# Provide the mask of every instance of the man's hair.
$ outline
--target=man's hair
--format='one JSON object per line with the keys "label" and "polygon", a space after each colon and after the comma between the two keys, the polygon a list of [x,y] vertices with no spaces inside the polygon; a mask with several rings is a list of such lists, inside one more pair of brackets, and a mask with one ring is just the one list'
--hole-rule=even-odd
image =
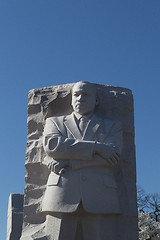
{"label": "man's hair", "polygon": [[87,84],[88,84],[95,89],[96,97],[97,95],[97,90],[95,84],[92,83],[87,81],[81,81],[74,83],[74,84],[71,89],[71,94],[74,87],[76,84],[80,83],[84,84],[82,83]]}

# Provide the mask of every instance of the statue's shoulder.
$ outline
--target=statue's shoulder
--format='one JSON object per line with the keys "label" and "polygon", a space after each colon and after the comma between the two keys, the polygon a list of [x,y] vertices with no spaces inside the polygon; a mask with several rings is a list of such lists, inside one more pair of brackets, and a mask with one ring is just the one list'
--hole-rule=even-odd
{"label": "statue's shoulder", "polygon": [[120,121],[112,118],[103,118],[103,120],[102,120],[105,126],[110,127],[114,126],[118,126],[121,127],[121,125],[122,125]]}
{"label": "statue's shoulder", "polygon": [[69,119],[73,117],[71,113],[70,115],[56,116],[47,118],[46,121],[46,125],[50,125],[54,124],[55,125],[59,128],[61,129],[64,128],[64,121],[65,123],[66,119]]}
{"label": "statue's shoulder", "polygon": [[97,120],[102,122],[105,123],[113,123],[115,120],[111,118],[105,117],[107,116],[102,116],[95,114],[95,116]]}
{"label": "statue's shoulder", "polygon": [[105,118],[104,120],[106,123],[115,124],[119,122],[119,123],[121,122],[117,120],[112,118]]}
{"label": "statue's shoulder", "polygon": [[60,121],[60,123],[64,121],[65,116],[53,116],[55,117],[50,117],[46,119],[46,123],[51,122],[55,123],[59,123]]}

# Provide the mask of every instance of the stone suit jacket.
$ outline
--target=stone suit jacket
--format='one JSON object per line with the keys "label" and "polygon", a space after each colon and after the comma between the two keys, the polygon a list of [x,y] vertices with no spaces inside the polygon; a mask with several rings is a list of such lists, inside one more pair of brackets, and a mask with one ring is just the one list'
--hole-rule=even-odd
{"label": "stone suit jacket", "polygon": [[51,162],[59,163],[65,166],[66,162],[65,172],[59,175],[51,171],[48,180],[46,189],[42,203],[42,211],[47,212],[59,212],[64,213],[77,211],[76,210],[81,200],[85,210],[92,213],[115,214],[121,213],[117,191],[117,186],[114,175],[113,167],[108,164],[106,160],[99,156],[94,154],[94,147],[96,141],[103,143],[115,149],[115,151],[121,153],[122,143],[122,130],[120,122],[104,119],[95,115],[94,114],[88,125],[83,137],[80,132],[75,120],[74,114],[73,114],[65,116],[47,118],[43,136],[44,141],[43,142],[44,149],[47,155],[43,163],[47,165]]}

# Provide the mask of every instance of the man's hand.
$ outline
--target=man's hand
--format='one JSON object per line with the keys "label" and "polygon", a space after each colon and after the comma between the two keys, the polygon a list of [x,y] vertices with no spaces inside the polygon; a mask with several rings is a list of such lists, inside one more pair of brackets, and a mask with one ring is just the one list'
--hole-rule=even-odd
{"label": "man's hand", "polygon": [[116,165],[118,162],[120,158],[120,154],[117,152],[115,150],[113,146],[110,146],[102,143],[96,142],[95,147],[95,154],[96,154],[103,158],[112,166]]}
{"label": "man's hand", "polygon": [[108,159],[107,160],[111,161],[112,165],[116,165],[119,161],[120,157],[120,154],[116,152],[114,153],[113,153],[111,157]]}
{"label": "man's hand", "polygon": [[54,161],[48,164],[48,168],[55,173],[60,175],[65,172],[65,169],[68,165],[69,167],[69,162],[67,161],[57,162],[55,163]]}

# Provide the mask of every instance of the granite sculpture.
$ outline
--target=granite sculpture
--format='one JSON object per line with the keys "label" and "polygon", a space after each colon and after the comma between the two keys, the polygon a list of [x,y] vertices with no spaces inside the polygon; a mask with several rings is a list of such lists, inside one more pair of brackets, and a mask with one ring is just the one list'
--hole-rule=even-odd
{"label": "granite sculpture", "polygon": [[56,86],[40,89],[32,90],[29,95],[28,124],[28,143],[26,155],[26,177],[23,228],[21,240],[38,239],[63,240],[67,239],[80,240],[97,240],[101,239],[124,240],[138,240],[137,216],[136,195],[136,181],[134,141],[133,102],[131,91],[127,89],[114,87],[105,85],[94,84],[87,82],[77,82],[79,83]]}
{"label": "granite sculpture", "polygon": [[6,239],[9,240],[17,240],[20,238],[22,230],[23,214],[23,201],[24,197],[23,194],[10,194],[8,203],[8,207],[7,224],[7,235]]}

